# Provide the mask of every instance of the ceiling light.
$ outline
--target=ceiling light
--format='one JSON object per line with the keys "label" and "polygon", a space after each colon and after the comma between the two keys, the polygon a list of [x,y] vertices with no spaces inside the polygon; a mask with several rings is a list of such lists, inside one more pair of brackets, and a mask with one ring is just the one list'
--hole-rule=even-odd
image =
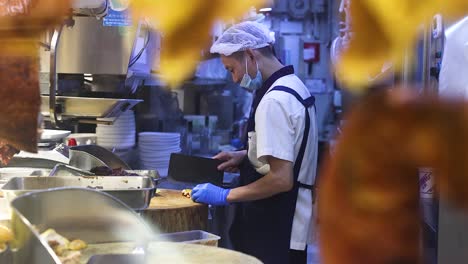
{"label": "ceiling light", "polygon": [[273,9],[269,7],[267,8],[262,8],[258,11],[261,12],[271,12],[272,10]]}

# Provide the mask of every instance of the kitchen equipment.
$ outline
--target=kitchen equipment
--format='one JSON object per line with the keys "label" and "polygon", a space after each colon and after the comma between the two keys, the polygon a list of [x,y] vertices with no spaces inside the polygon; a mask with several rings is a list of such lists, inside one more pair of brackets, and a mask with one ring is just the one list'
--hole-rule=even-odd
{"label": "kitchen equipment", "polygon": [[[101,124],[97,124],[96,130],[97,140],[98,145],[102,146],[106,148],[114,149],[127,149],[132,148],[135,144],[135,137],[136,129],[134,112],[130,110],[125,112],[119,117],[114,121],[112,125]],[[111,119],[103,118],[98,118],[97,121],[111,121]]]}
{"label": "kitchen equipment", "polygon": [[94,176],[94,174],[88,171],[81,170],[77,168],[64,164],[57,164],[52,170],[49,175],[50,176]]}
{"label": "kitchen equipment", "polygon": [[126,75],[131,57],[132,42],[134,42],[136,37],[136,33],[133,28],[106,27],[101,20],[91,17],[73,16],[74,21],[73,26],[65,27],[61,30],[61,35],[58,43],[57,56],[57,73],[79,74],[81,73],[98,74]]}
{"label": "kitchen equipment", "polygon": [[199,111],[198,113],[206,115],[211,115],[216,114],[217,118],[215,119],[210,116],[210,125],[217,126],[213,129],[229,129],[233,122],[234,114],[234,99],[232,91],[223,89],[215,89],[210,92],[205,92],[200,94],[199,101],[200,99]]}
{"label": "kitchen equipment", "polygon": [[[192,126],[193,132],[197,133],[201,133],[203,129],[205,126],[206,116],[202,115],[186,115],[185,114],[184,119],[188,121],[192,121]],[[210,115],[209,118],[209,128],[213,131],[217,130],[216,129],[216,125],[218,120],[218,117],[214,115]]]}
{"label": "kitchen equipment", "polygon": [[[46,82],[42,82],[43,88],[50,87],[47,97],[43,97],[42,112],[50,117],[51,124],[57,126],[63,125],[63,120],[85,123],[100,123],[92,118],[101,117],[117,117],[124,112],[143,100],[119,99],[108,99],[85,97],[56,96],[56,92],[66,95],[60,90],[64,88],[62,80],[70,76],[76,76],[83,81],[74,82],[74,88],[78,91],[85,86],[83,76],[89,77],[86,86],[91,87],[91,91],[122,92],[127,92],[126,83],[133,88],[137,87],[145,77],[150,75],[150,71],[159,47],[159,36],[153,33],[150,41],[149,33],[143,49],[139,45],[141,32],[150,30],[140,25],[124,27],[105,26],[100,18],[106,15],[108,1],[104,1],[105,6],[95,10],[90,8],[85,12],[81,9],[77,10],[72,17],[61,26],[54,30],[47,50],[41,52],[41,72],[50,73],[50,85]],[[141,72],[141,68],[145,69],[142,76],[135,76]],[[132,80],[124,81],[127,73]],[[137,62],[138,68],[132,67]],[[143,55],[141,60],[136,59]]]}
{"label": "kitchen equipment", "polygon": [[194,156],[190,156],[181,154],[177,154],[173,153],[175,154],[171,154],[169,166],[168,177],[177,181],[187,182],[194,183],[211,183],[222,187],[223,181],[223,172],[218,170],[217,167],[223,162],[211,158],[207,158]]}
{"label": "kitchen equipment", "polygon": [[[60,109],[60,115],[62,116],[80,118],[107,118],[118,117],[121,113],[126,111],[142,101],[138,99],[126,99],[104,98],[68,97],[70,96],[55,96],[55,104],[57,104],[57,109]],[[41,113],[45,116],[50,116],[49,107],[49,96],[41,96]]]}
{"label": "kitchen equipment", "polygon": [[135,210],[143,210],[147,208],[155,192],[158,179],[148,177],[132,176],[56,176],[52,177],[15,177],[9,180],[2,188],[3,193],[8,200],[12,200],[16,197],[26,193],[55,188],[72,187],[95,189],[109,194],[125,203],[126,205]]}
{"label": "kitchen equipment", "polygon": [[39,177],[48,176],[52,170],[48,169],[33,168],[23,167],[24,168],[18,167],[6,167],[4,168],[0,168],[0,184],[4,184],[10,180],[11,178],[18,177],[24,177],[28,176],[35,177]]}
{"label": "kitchen equipment", "polygon": [[95,167],[106,166],[112,169],[122,168],[123,169],[130,170],[131,168],[122,160],[116,155],[110,151],[102,147],[95,145],[83,145],[79,146],[74,146],[69,149],[70,160],[69,165],[79,168],[83,170],[90,170]]}
{"label": "kitchen equipment", "polygon": [[181,138],[179,133],[146,132],[141,132],[143,133],[139,133],[139,139],[138,146],[140,157],[141,167],[145,169],[155,169],[159,171],[160,175],[167,176],[167,172],[169,165],[169,160],[171,153],[176,153],[181,151],[180,146],[180,140]]}
{"label": "kitchen equipment", "polygon": [[53,228],[60,234],[68,238],[79,238],[88,243],[89,247],[82,251],[82,263],[87,263],[90,255],[103,254],[110,254],[109,249],[105,247],[106,243],[119,242],[125,242],[133,244],[124,253],[130,253],[137,246],[144,246],[153,236],[152,230],[139,216],[123,203],[110,195],[105,193],[87,189],[75,188],[63,188],[29,193],[15,199],[11,202],[13,216],[12,221],[12,229],[15,233],[15,239],[12,244],[13,260],[5,263],[17,264],[30,263],[61,263],[55,255],[46,241],[39,239],[39,234],[49,228]]}
{"label": "kitchen equipment", "polygon": [[64,142],[67,142],[69,138],[70,139],[75,139],[78,146],[79,145],[96,145],[97,143],[97,135],[94,133],[73,133],[66,137]]}
{"label": "kitchen equipment", "polygon": [[64,138],[71,134],[71,131],[65,130],[59,130],[47,129],[43,129],[40,137],[41,141],[56,141]]}
{"label": "kitchen equipment", "polygon": [[218,241],[220,237],[216,235],[200,230],[192,230],[190,231],[180,232],[164,234],[160,235],[155,238],[156,241],[161,240],[163,241],[178,242],[206,245],[207,246],[213,246],[218,247]]}
{"label": "kitchen equipment", "polygon": [[70,135],[71,131],[65,130],[44,129],[40,129],[41,131],[39,141],[37,144],[39,150],[51,150],[61,143],[63,139],[69,135]]}
{"label": "kitchen equipment", "polygon": [[[60,234],[68,238],[78,238],[88,242],[88,248],[82,250],[82,257],[80,263],[133,263],[128,261],[120,262],[118,257],[131,256],[144,256],[139,254],[135,254],[137,249],[147,253],[151,263],[208,263],[262,263],[254,258],[238,252],[212,247],[183,243],[157,242],[147,242],[158,240],[143,220],[122,203],[107,194],[91,190],[71,188],[65,188],[32,193],[16,198],[12,203],[13,216],[12,221],[12,227],[15,233],[15,240],[12,244],[12,250],[0,254],[0,259],[7,263],[17,264],[30,263],[60,263],[47,242],[39,239],[39,234],[49,228],[53,228]],[[111,262],[104,261],[94,262],[98,260],[108,260],[109,255],[116,255],[117,258],[111,258]],[[139,261],[135,263],[143,263]]]}
{"label": "kitchen equipment", "polygon": [[42,158],[28,157],[20,157],[14,156],[10,161],[7,167],[11,168],[15,167],[16,168],[28,168],[49,169],[53,169],[55,165],[59,164],[63,164],[65,163],[54,160]]}
{"label": "kitchen equipment", "polygon": [[142,213],[146,220],[155,226],[157,226],[161,233],[167,233],[180,232],[194,230],[206,230],[208,226],[208,206],[205,204],[195,203],[190,199],[182,195],[181,191],[177,190],[159,189],[158,191],[151,201],[149,207]]}

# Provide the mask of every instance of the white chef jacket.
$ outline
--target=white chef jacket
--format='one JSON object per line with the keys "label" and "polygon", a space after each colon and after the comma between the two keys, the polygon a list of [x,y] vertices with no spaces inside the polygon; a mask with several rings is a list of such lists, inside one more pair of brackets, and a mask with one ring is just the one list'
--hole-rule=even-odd
{"label": "white chef jacket", "polygon": [[[249,132],[249,148],[248,155],[249,159],[258,172],[266,175],[270,170],[265,157],[270,156],[280,159],[294,162],[298,154],[303,137],[305,126],[305,115],[304,106],[291,94],[281,91],[266,92],[255,113],[255,132]],[[291,235],[290,248],[296,250],[304,250],[307,244],[312,243],[315,236],[315,215],[312,198],[311,191],[303,188],[299,188]],[[308,111],[311,119],[308,141],[298,179],[302,183],[309,185],[315,184],[317,162],[318,142],[318,133],[315,107],[310,107]],[[296,75],[292,74],[278,78],[268,90],[276,86],[285,86],[295,90],[304,100],[312,95]]]}
{"label": "white chef jacket", "polygon": [[468,99],[468,75],[464,73],[468,72],[468,17],[466,17],[448,28],[445,32],[445,44],[440,74],[439,77],[439,95],[443,97],[452,98],[461,98]]}

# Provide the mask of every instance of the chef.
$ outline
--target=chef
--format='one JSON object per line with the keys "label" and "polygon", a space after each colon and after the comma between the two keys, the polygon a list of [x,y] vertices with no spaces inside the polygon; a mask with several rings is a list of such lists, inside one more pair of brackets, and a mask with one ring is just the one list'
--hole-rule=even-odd
{"label": "chef", "polygon": [[192,199],[197,202],[218,205],[237,203],[237,211],[230,233],[235,249],[258,258],[265,263],[306,263],[307,258],[306,247],[314,232],[313,207],[314,186],[316,170],[318,139],[314,98],[303,83],[295,74],[293,66],[284,66],[274,55],[271,46],[274,42],[269,31],[260,23],[247,21],[237,24],[227,29],[211,48],[211,52],[220,54],[224,66],[232,75],[234,81],[253,93],[254,98],[248,123],[248,146],[246,150],[234,152],[223,152],[214,157],[224,161],[218,168],[229,172],[240,171],[240,187],[232,189],[225,189],[209,184],[199,184],[192,190]]}

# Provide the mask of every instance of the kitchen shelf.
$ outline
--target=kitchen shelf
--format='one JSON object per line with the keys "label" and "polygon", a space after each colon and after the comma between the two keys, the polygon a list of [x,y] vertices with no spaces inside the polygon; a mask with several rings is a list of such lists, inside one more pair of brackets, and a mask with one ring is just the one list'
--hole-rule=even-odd
{"label": "kitchen shelf", "polygon": [[[137,104],[144,100],[132,99],[122,99],[100,98],[78,97],[56,96],[56,106],[58,109],[57,114],[63,117],[90,118],[112,118],[120,116],[120,114],[132,108]],[[49,96],[41,96],[41,113],[45,116],[50,116],[49,107]]]}

